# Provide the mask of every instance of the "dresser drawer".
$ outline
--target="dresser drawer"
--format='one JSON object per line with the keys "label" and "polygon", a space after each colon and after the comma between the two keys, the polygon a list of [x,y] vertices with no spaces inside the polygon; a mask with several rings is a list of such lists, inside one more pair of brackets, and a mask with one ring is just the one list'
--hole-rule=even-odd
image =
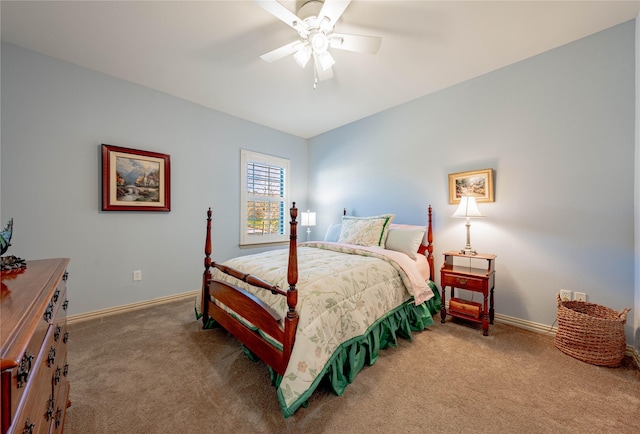
{"label": "dresser drawer", "polygon": [[15,417],[11,428],[13,433],[48,433],[55,416],[55,400],[54,389],[52,383],[53,374],[55,365],[51,364],[52,348],[55,348],[52,329],[47,335],[45,342],[40,353],[33,363],[31,377],[25,389],[25,398]]}
{"label": "dresser drawer", "polygon": [[3,411],[7,410],[11,414],[15,414],[20,402],[27,391],[29,383],[33,381],[36,373],[36,362],[42,349],[50,324],[44,318],[44,314],[42,314],[36,324],[35,330],[24,351],[19,361],[17,366],[3,373],[3,383],[6,377],[10,377],[9,381],[10,409],[3,405]]}
{"label": "dresser drawer", "polygon": [[[62,426],[69,392],[69,382],[63,374],[67,362],[66,323],[67,291],[66,287],[68,258],[57,258],[44,260],[27,261],[27,267],[5,279],[3,274],[3,296],[0,300],[2,313],[0,317],[1,329],[0,366],[1,370],[0,433],[45,433],[56,432],[56,416],[59,421],[58,426]],[[56,399],[60,395],[65,402],[57,406]]]}
{"label": "dresser drawer", "polygon": [[53,374],[54,376],[52,383],[54,387],[54,402],[55,408],[54,417],[51,428],[51,433],[62,433],[64,425],[64,421],[66,414],[66,409],[69,404],[69,399],[70,385],[68,379],[68,374],[69,368],[65,352],[65,357],[61,358]]}
{"label": "dresser drawer", "polygon": [[454,287],[471,290],[482,291],[486,288],[486,279],[477,278],[466,276],[460,276],[453,274],[447,273],[441,277],[441,285]]}

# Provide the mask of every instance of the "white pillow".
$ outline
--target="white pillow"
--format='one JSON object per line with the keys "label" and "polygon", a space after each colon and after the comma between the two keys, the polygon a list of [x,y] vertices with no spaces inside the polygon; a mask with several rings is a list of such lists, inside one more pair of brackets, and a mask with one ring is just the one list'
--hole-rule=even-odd
{"label": "white pillow", "polygon": [[331,242],[337,242],[339,238],[341,231],[342,225],[338,223],[333,223],[335,224],[331,224],[327,231],[325,235],[324,241]]}
{"label": "white pillow", "polygon": [[424,229],[395,229],[391,228],[389,231],[385,248],[391,250],[398,251],[406,254],[413,259],[417,259],[417,253],[424,236]]}
{"label": "white pillow", "polygon": [[389,228],[391,229],[418,230],[422,230],[424,234],[424,236],[422,242],[423,245],[428,245],[427,228],[427,226],[420,225],[416,225],[402,224],[392,223]]}
{"label": "white pillow", "polygon": [[366,217],[359,217],[345,216],[343,217],[341,230],[338,242],[342,243],[366,246],[379,246],[384,248],[385,246],[389,226],[395,217],[395,214],[385,214],[385,215]]}

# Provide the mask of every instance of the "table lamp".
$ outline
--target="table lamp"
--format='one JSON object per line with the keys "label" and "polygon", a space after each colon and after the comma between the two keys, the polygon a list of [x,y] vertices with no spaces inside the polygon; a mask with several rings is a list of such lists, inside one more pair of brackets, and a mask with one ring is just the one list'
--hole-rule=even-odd
{"label": "table lamp", "polygon": [[477,207],[475,197],[469,196],[462,196],[458,207],[452,217],[457,218],[466,218],[466,227],[467,231],[466,236],[466,245],[464,249],[460,250],[460,254],[471,255],[475,255],[478,253],[470,246],[470,218],[484,217]]}
{"label": "table lamp", "polygon": [[316,225],[316,213],[314,212],[310,212],[308,209],[306,212],[302,212],[301,215],[301,226],[306,227],[307,227],[307,241],[310,241],[311,227]]}

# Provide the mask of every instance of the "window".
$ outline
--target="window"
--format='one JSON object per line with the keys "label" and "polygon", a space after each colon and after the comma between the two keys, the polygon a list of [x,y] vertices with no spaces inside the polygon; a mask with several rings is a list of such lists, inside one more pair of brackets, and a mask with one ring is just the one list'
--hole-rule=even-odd
{"label": "window", "polygon": [[288,214],[288,194],[289,160],[249,151],[241,150],[241,229],[240,244],[244,245],[279,242],[288,240],[288,233],[286,225]]}

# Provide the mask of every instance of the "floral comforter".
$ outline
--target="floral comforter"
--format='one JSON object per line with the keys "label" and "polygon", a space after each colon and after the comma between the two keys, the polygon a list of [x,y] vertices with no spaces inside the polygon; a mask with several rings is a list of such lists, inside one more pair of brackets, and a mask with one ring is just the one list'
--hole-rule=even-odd
{"label": "floral comforter", "polygon": [[[299,321],[295,343],[289,364],[280,384],[278,394],[283,408],[291,406],[309,389],[339,346],[350,339],[363,335],[377,320],[412,297],[420,303],[434,296],[429,286],[416,270],[412,260],[403,254],[375,247],[369,248],[334,243],[312,242],[302,244],[298,249],[298,305]],[[240,257],[224,262],[229,266],[261,278],[284,289],[288,288],[287,280],[288,249],[278,250]],[[284,317],[287,309],[285,297],[252,287],[214,268],[212,278],[233,284],[255,294]]]}

